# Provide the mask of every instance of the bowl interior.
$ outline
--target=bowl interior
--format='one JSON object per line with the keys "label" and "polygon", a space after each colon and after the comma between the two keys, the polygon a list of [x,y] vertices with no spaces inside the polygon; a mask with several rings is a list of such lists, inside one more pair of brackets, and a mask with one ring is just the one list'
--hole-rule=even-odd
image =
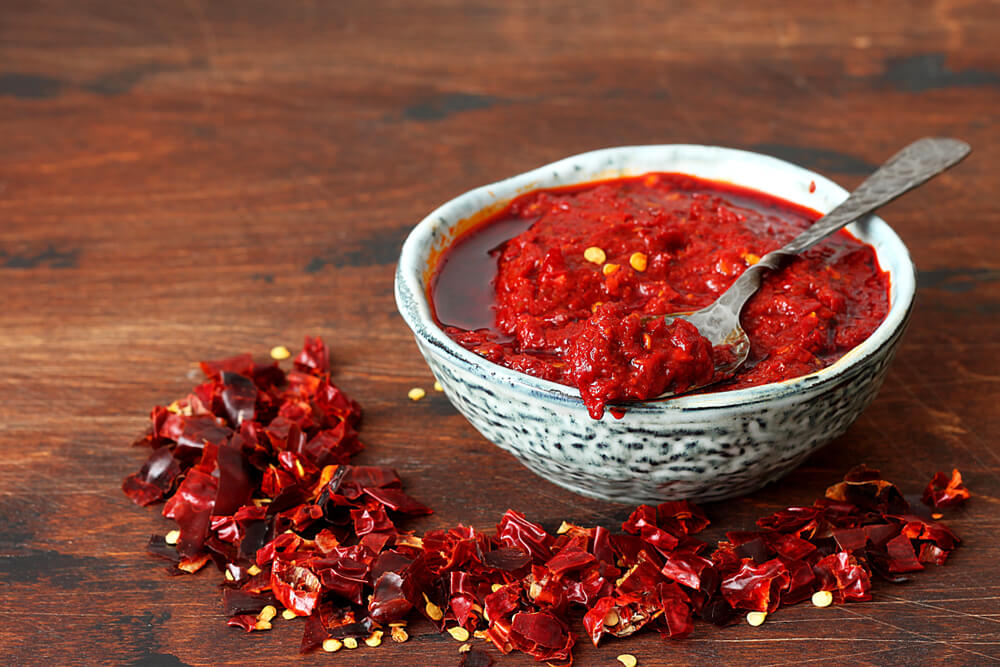
{"label": "bowl interior", "polygon": [[[415,334],[437,350],[487,372],[498,379],[559,398],[579,400],[576,389],[529,376],[493,364],[456,344],[434,322],[429,304],[427,287],[439,257],[456,237],[524,192],[618,177],[639,175],[653,171],[682,173],[755,189],[822,212],[829,211],[847,197],[847,191],[819,174],[772,157],[723,147],[688,145],[614,147],[573,156],[499,182],[472,190],[442,205],[415,227],[404,245],[396,275],[396,295],[400,311]],[[634,404],[629,413],[702,407],[719,407],[734,403],[756,402],[832,380],[885,344],[906,321],[915,290],[915,273],[907,249],[889,225],[875,215],[846,227],[851,234],[874,247],[882,269],[890,274],[890,312],[870,338],[830,366],[809,375],[780,382],[726,392],[679,397],[667,402]]]}

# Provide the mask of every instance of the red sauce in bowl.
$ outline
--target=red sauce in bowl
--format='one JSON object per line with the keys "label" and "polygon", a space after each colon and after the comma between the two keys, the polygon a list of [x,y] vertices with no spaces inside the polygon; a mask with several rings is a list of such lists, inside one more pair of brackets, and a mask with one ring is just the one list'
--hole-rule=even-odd
{"label": "red sauce in bowl", "polygon": [[[690,311],[708,305],[759,257],[787,242],[817,219],[820,213],[757,191],[684,175],[660,173],[527,193],[457,238],[440,259],[429,290],[436,320],[457,343],[498,364],[531,375],[578,388],[591,416],[598,420],[609,402],[650,399],[666,391],[681,392],[712,377],[712,346],[687,322],[643,321],[640,316]],[[722,391],[791,379],[826,367],[869,336],[889,313],[888,276],[879,266],[873,249],[842,231],[766,277],[760,290],[744,307],[741,319],[752,345],[748,362],[733,378],[708,390]]]}

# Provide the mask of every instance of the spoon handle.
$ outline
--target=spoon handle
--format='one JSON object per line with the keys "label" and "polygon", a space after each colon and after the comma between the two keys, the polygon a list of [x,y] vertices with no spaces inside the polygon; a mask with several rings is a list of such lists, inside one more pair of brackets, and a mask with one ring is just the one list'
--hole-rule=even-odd
{"label": "spoon handle", "polygon": [[778,268],[783,260],[801,253],[841,228],[893,200],[961,161],[970,151],[969,145],[959,140],[948,138],[922,138],[905,147],[873,173],[839,205],[783,247],[766,254],[754,265],[745,271],[717,301],[737,310],[758,288],[762,275],[766,270]]}

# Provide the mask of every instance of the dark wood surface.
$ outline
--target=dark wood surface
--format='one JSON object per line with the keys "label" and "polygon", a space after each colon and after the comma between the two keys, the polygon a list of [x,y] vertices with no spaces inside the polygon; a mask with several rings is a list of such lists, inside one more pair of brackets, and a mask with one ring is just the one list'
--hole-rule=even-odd
{"label": "dark wood surface", "polygon": [[[850,187],[895,149],[922,135],[953,135],[971,142],[975,152],[963,165],[883,210],[920,268],[920,288],[910,326],[881,395],[850,430],[783,481],[743,499],[708,506],[714,538],[780,507],[809,502],[857,462],[879,467],[908,493],[918,493],[934,471],[959,467],[976,497],[948,521],[965,541],[947,565],[920,573],[907,585],[876,584],[874,601],[820,610],[805,604],[783,610],[759,628],[698,626],[691,640],[666,644],[654,634],[577,650],[578,664],[609,664],[626,651],[645,664],[1000,663],[1000,346],[1000,186],[1000,3],[984,1],[833,3],[689,3],[527,2],[71,2],[6,0],[0,9],[0,286],[0,652],[8,663],[276,664],[456,664],[458,644],[417,623],[407,644],[298,658],[299,622],[277,621],[274,631],[247,636],[224,625],[214,572],[173,578],[142,551],[149,534],[170,527],[157,510],[132,505],[118,487],[145,457],[128,444],[144,430],[149,408],[187,393],[198,360],[244,351],[265,357],[272,344],[298,345],[305,334],[320,334],[333,344],[337,382],[366,406],[363,461],[396,466],[410,491],[438,512],[411,525],[419,531],[464,522],[486,529],[511,505],[551,528],[561,521],[616,526],[630,508],[582,499],[534,476],[475,432],[439,393],[413,404],[405,392],[433,381],[393,303],[391,273],[407,230],[435,206],[468,189],[586,149],[634,143],[707,143],[760,150],[813,168]],[[531,665],[527,657],[510,656],[500,664]]]}

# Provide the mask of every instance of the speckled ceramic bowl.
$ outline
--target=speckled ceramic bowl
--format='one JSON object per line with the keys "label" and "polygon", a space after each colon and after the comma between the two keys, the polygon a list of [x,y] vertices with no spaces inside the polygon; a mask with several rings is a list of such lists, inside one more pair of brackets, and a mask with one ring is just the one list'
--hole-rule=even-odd
{"label": "speckled ceramic bowl", "polygon": [[607,414],[600,422],[590,419],[576,389],[525,375],[491,363],[453,342],[433,321],[426,288],[439,255],[458,234],[526,191],[657,171],[676,172],[743,185],[825,212],[847,197],[847,191],[816,173],[771,157],[727,148],[691,145],[660,145],[611,148],[578,155],[466,193],[439,207],[416,226],[404,244],[394,283],[398,308],[414,334],[420,350],[451,402],[486,438],[517,456],[527,467],[543,477],[583,495],[624,503],[652,503],[670,499],[717,500],[749,493],[792,470],[811,453],[845,431],[876,396],[908,319],[915,290],[915,271],[904,244],[884,221],[875,217],[847,228],[857,237],[873,245],[891,280],[891,308],[887,318],[869,339],[824,370],[787,381],[721,393],[683,396],[669,401],[633,404],[620,421]]}

